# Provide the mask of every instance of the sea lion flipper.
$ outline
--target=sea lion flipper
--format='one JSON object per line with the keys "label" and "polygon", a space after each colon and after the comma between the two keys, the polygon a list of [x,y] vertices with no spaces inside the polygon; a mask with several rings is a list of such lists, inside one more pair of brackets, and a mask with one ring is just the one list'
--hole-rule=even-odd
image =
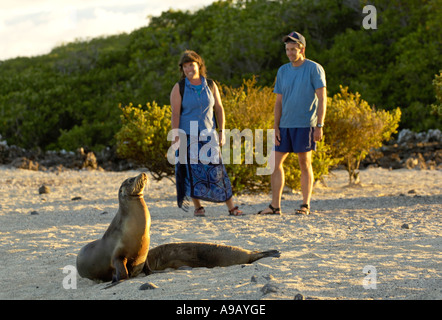
{"label": "sea lion flipper", "polygon": [[150,267],[147,259],[146,259],[143,269],[143,271],[145,274],[147,276],[153,273],[152,269]]}
{"label": "sea lion flipper", "polygon": [[104,287],[101,289],[103,290],[111,288],[121,283],[122,282],[124,281],[122,280],[118,281],[113,281],[110,283],[109,283]]}
{"label": "sea lion flipper", "polygon": [[112,282],[117,282],[121,280],[125,280],[125,279],[129,278],[128,269],[127,271],[126,262],[127,262],[126,258],[120,259],[122,258],[114,258],[112,261],[112,263],[115,269],[115,272],[113,276]]}
{"label": "sea lion flipper", "polygon": [[262,252],[260,253],[264,256],[262,257],[275,257],[279,258],[280,256],[280,251],[276,250],[271,250]]}

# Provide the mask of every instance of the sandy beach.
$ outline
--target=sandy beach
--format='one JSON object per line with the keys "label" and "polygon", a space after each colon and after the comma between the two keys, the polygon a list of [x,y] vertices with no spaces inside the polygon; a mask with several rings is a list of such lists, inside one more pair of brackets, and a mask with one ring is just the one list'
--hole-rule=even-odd
{"label": "sandy beach", "polygon": [[[299,206],[302,196],[296,192],[283,193],[282,216],[258,216],[252,214],[266,207],[270,200],[270,194],[242,195],[235,198],[247,216],[230,217],[224,204],[204,203],[207,217],[195,218],[192,212],[185,212],[176,206],[175,184],[166,179],[156,182],[151,179],[144,196],[152,217],[151,236],[151,247],[170,242],[198,241],[237,246],[251,250],[280,250],[281,258],[264,258],[252,264],[210,269],[177,270],[132,278],[110,289],[102,290],[106,284],[77,277],[74,288],[65,288],[65,277],[72,276],[77,254],[82,246],[101,237],[118,209],[117,191],[124,179],[137,175],[140,171],[109,172],[94,170],[47,172],[18,169],[0,165],[0,282],[0,299],[225,299],[230,300],[291,299],[300,294],[305,299],[387,299],[442,299],[442,241],[441,237],[442,185],[442,170],[419,170],[370,168],[360,171],[361,186],[348,186],[347,171],[335,170],[326,179],[326,185],[315,184],[311,216],[299,216],[292,214]],[[155,284],[158,288],[151,290],[139,290],[140,286],[147,282]],[[51,189],[49,193],[39,195],[39,187],[44,184]]]}

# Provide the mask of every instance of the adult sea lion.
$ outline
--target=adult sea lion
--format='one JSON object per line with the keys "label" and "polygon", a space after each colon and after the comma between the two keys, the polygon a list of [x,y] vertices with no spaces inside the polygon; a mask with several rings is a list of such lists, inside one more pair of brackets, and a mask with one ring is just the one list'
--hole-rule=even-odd
{"label": "adult sea lion", "polygon": [[164,270],[168,268],[172,268],[176,269],[184,266],[193,267],[204,267],[211,268],[219,266],[222,267],[238,264],[248,264],[265,257],[280,257],[280,252],[276,250],[264,251],[263,252],[246,250],[238,247],[208,243],[194,242],[181,242],[179,243],[169,243],[158,246],[149,250],[148,257],[146,261],[152,270]]}
{"label": "adult sea lion", "polygon": [[142,271],[149,275],[150,271],[149,266],[146,262],[149,249],[150,238],[149,233],[151,222],[150,214],[143,197],[143,192],[147,182],[147,176],[144,172],[136,177],[126,179],[120,187],[118,196],[119,202],[119,208],[111,223],[101,239],[96,240],[88,244],[81,249],[77,257],[77,269],[80,276],[94,280],[111,281],[114,283],[137,275]]}

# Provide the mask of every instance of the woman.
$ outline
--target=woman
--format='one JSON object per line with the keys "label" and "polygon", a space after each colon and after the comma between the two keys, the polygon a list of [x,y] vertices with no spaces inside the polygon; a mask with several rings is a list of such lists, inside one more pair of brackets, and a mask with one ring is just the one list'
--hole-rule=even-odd
{"label": "woman", "polygon": [[[207,144],[217,139],[220,146],[225,143],[224,124],[224,111],[218,89],[214,82],[206,79],[206,69],[204,61],[196,52],[188,50],[182,54],[179,64],[181,75],[181,81],[175,84],[171,92],[170,98],[172,111],[172,129],[176,132],[180,129],[186,133],[186,141],[187,148],[181,147],[179,152],[185,152],[186,160],[182,163],[178,162],[176,166],[176,178],[178,207],[185,207],[185,199],[191,198],[195,208],[194,216],[205,216],[205,209],[201,204],[201,200],[226,203],[230,215],[238,216],[243,214],[233,202],[231,184],[224,166],[221,162],[219,152],[217,158],[212,152],[212,147],[207,154],[201,151],[209,149]],[[180,138],[177,134],[171,145],[180,146]],[[202,161],[201,157],[202,153],[206,155],[208,159],[212,160],[216,158],[219,161]],[[215,114],[218,123],[216,125]],[[212,130],[217,127],[217,131]]]}

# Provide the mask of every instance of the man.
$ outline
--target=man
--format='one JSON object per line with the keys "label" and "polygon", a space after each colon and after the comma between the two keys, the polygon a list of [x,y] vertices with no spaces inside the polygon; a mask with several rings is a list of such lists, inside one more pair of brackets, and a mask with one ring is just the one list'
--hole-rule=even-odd
{"label": "man", "polygon": [[299,32],[293,32],[283,38],[287,55],[290,61],[278,70],[274,91],[277,95],[274,111],[275,144],[274,153],[274,170],[271,176],[272,196],[272,201],[269,207],[257,213],[259,214],[280,214],[281,200],[282,191],[284,186],[284,173],[283,164],[290,152],[297,153],[301,171],[301,188],[303,199],[303,203],[296,213],[306,215],[310,213],[310,203],[314,179],[311,158],[312,150],[316,150],[316,142],[322,140],[327,98],[325,73],[321,65],[305,58],[306,40]]}

